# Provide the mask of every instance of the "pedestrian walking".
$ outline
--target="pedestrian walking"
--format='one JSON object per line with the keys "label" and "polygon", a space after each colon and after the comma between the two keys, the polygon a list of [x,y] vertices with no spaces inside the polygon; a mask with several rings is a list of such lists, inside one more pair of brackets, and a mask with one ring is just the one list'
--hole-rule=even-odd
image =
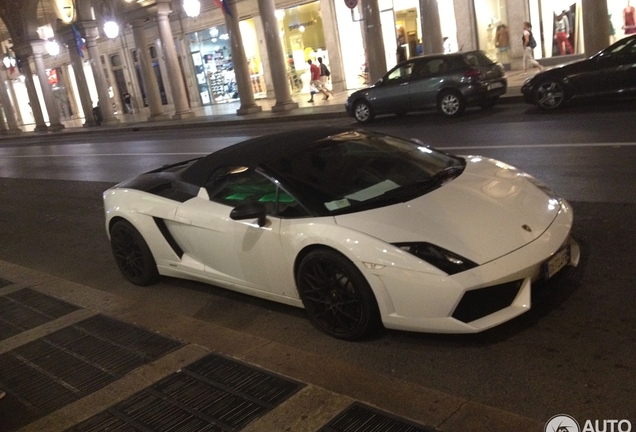
{"label": "pedestrian walking", "polygon": [[[318,92],[323,92],[324,96],[323,100],[327,100],[329,97],[328,93],[325,90],[320,79],[320,69],[317,65],[313,64],[312,60],[310,59],[306,61],[310,66],[310,88],[312,87]],[[310,92],[312,96],[308,102],[314,102],[314,92]]]}
{"label": "pedestrian walking", "polygon": [[[320,80],[323,87],[326,93],[330,93],[333,97],[333,93],[327,86],[328,81],[330,76],[330,72],[328,68],[323,62],[323,61],[322,57],[318,57],[317,59],[319,63],[320,73]],[[325,97],[324,100],[325,100],[329,97]]]}
{"label": "pedestrian walking", "polygon": [[537,67],[541,72],[544,68],[534,59],[533,54],[533,49],[536,48],[536,41],[533,36],[532,31],[532,25],[528,22],[523,22],[523,32],[522,41],[524,50],[523,59],[523,69],[526,74],[528,67],[528,63],[533,67]]}

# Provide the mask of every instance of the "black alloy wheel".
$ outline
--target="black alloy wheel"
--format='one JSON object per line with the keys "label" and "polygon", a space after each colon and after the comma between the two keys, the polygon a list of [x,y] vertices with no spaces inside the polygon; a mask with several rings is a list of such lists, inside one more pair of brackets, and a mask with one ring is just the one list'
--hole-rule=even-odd
{"label": "black alloy wheel", "polygon": [[562,106],[566,100],[566,93],[562,84],[556,80],[548,80],[541,83],[535,88],[534,97],[536,103],[541,109],[548,110],[556,109]]}
{"label": "black alloy wheel", "polygon": [[122,274],[131,282],[136,285],[143,286],[151,285],[158,280],[159,276],[155,260],[147,244],[137,229],[136,229],[128,222],[124,220],[120,220],[115,222],[111,229],[111,246],[115,260]]}
{"label": "black alloy wheel", "polygon": [[376,300],[367,281],[354,264],[340,254],[330,249],[318,249],[311,252],[301,261],[297,273],[297,284],[300,297],[312,323],[320,330],[336,338],[347,340],[356,340],[370,333],[380,325],[380,315]]}

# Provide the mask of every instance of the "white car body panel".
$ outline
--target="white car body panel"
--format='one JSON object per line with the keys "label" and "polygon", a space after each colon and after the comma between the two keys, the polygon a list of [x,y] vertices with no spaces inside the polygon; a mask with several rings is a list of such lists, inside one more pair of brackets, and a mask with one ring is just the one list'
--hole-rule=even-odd
{"label": "white car body panel", "polygon": [[[295,264],[302,251],[315,246],[332,248],[352,261],[368,281],[375,295],[384,325],[389,328],[417,331],[464,333],[481,331],[507,321],[529,309],[532,282],[539,278],[541,265],[565,245],[571,245],[570,265],[577,265],[580,255],[578,247],[570,237],[573,215],[568,203],[550,197],[514,168],[493,160],[470,157],[464,173],[436,190],[410,201],[367,211],[330,217],[287,219],[268,217],[264,226],[259,226],[256,220],[233,221],[229,216],[232,207],[209,201],[204,193],[182,203],[133,189],[114,187],[104,193],[107,232],[113,218],[125,218],[142,234],[153,254],[160,274],[205,282],[241,292],[302,308],[295,283]],[[511,305],[467,324],[454,318],[452,314],[465,292],[512,281],[522,281],[521,288]],[[479,264],[473,269],[451,275],[389,243],[425,241],[452,251]],[[153,218],[162,220],[183,251],[181,257],[171,246]]]}

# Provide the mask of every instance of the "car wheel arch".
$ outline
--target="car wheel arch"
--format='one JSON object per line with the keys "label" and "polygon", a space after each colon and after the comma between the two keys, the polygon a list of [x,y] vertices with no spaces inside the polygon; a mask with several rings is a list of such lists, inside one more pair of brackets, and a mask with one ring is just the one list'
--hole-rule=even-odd
{"label": "car wheel arch", "polygon": [[[571,86],[566,76],[554,75],[553,76],[543,77],[539,80],[536,83],[533,87],[532,93],[532,97],[536,105],[543,109],[550,109],[561,108],[571,97],[572,91]],[[551,107],[545,106],[537,100],[537,96],[539,89],[547,84],[551,84],[551,83],[561,87],[563,94],[561,99],[555,106]]]}
{"label": "car wheel arch", "polygon": [[[460,116],[465,111],[466,105],[466,99],[464,95],[458,89],[451,87],[446,87],[439,90],[437,94],[437,106],[439,111],[444,115],[449,117],[453,117]],[[457,108],[452,112],[447,112],[443,106],[444,98],[449,95],[453,95],[457,97]]]}
{"label": "car wheel arch", "polygon": [[[379,304],[377,295],[367,278],[353,260],[343,253],[332,247],[320,244],[314,244],[306,247],[297,255],[294,265],[294,276],[299,297],[313,325],[327,334],[343,340],[356,340],[370,335],[383,326],[382,319],[382,308]],[[342,288],[334,288],[330,282],[323,285],[319,282],[330,278],[328,271],[329,267],[333,270],[337,270],[338,286],[342,280],[346,281]],[[317,294],[324,290],[329,292],[327,298],[332,305],[327,305],[324,301],[324,293]],[[308,278],[312,280],[311,289],[303,292],[303,286],[307,287]],[[323,269],[315,274],[316,265]],[[332,314],[341,318],[328,318]],[[343,326],[347,327],[344,331],[340,330]],[[341,307],[349,311],[341,311]],[[307,278],[307,274],[312,275]]]}

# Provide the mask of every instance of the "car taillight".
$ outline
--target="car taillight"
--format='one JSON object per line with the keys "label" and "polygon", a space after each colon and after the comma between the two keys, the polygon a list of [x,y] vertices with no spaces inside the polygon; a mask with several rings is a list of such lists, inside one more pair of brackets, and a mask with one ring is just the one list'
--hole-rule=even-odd
{"label": "car taillight", "polygon": [[474,78],[478,77],[482,75],[482,71],[478,69],[472,68],[464,72],[464,77],[470,78]]}

